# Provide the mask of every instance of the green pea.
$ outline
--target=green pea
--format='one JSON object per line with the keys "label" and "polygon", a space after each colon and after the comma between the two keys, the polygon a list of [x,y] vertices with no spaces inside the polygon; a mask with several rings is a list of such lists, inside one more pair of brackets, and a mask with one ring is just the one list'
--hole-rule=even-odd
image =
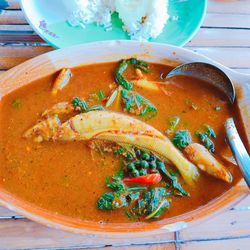
{"label": "green pea", "polygon": [[141,154],[141,150],[137,149],[136,151],[136,155],[139,157]]}
{"label": "green pea", "polygon": [[132,174],[134,177],[138,177],[140,175],[138,170],[134,169],[132,172]]}
{"label": "green pea", "polygon": [[148,175],[147,174],[147,173],[146,169],[141,169],[139,172],[140,176]]}
{"label": "green pea", "polygon": [[149,160],[150,159],[150,155],[149,154],[144,152],[141,157],[143,160]]}
{"label": "green pea", "polygon": [[156,156],[152,154],[150,155],[150,159],[148,159],[152,162],[156,160]]}
{"label": "green pea", "polygon": [[136,168],[135,167],[134,163],[128,163],[127,165],[127,169],[131,171],[132,171]]}
{"label": "green pea", "polygon": [[140,160],[135,160],[134,163],[135,167],[140,167],[141,163]]}
{"label": "green pea", "polygon": [[149,163],[145,160],[141,160],[140,164],[142,168],[148,168],[149,167]]}
{"label": "green pea", "polygon": [[150,161],[150,166],[152,169],[156,169],[157,166],[155,161],[151,162]]}
{"label": "green pea", "polygon": [[132,160],[133,159],[133,155],[129,153],[128,153],[126,157],[127,160]]}

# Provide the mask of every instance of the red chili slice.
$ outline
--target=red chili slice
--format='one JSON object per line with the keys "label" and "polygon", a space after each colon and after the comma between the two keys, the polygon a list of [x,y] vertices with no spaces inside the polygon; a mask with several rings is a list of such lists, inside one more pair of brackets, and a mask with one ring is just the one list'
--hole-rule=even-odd
{"label": "red chili slice", "polygon": [[144,176],[142,176],[131,178],[127,178],[123,179],[123,182],[126,183],[135,183],[150,184],[150,185],[157,184],[161,181],[162,178],[160,174],[158,173],[154,174],[148,174]]}

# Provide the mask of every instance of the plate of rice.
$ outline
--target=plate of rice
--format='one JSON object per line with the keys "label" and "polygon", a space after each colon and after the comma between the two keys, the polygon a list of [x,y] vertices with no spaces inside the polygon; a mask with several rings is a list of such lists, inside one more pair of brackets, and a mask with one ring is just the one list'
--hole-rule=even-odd
{"label": "plate of rice", "polygon": [[57,48],[61,48],[83,43],[107,40],[134,40],[167,43],[172,45],[181,46],[185,45],[195,34],[198,30],[203,20],[206,10],[206,0],[110,0],[21,0],[21,5],[27,19],[36,32],[46,41],[53,46]]}

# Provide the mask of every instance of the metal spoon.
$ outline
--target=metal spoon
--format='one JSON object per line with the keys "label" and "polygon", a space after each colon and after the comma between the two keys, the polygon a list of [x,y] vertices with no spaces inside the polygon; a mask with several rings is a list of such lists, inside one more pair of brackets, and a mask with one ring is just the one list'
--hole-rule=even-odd
{"label": "metal spoon", "polygon": [[[202,80],[212,85],[221,90],[232,104],[234,103],[236,94],[235,93],[235,89],[233,84],[229,77],[220,69],[213,65],[207,63],[199,62],[195,62],[193,63],[183,64],[175,68],[168,73],[166,79],[175,76],[182,75],[186,75],[194,77]],[[228,142],[235,159],[241,170],[244,178],[249,188],[250,188],[250,158],[244,146],[236,128],[234,123],[233,118],[228,118],[225,124],[226,133]]]}
{"label": "metal spoon", "polygon": [[227,140],[233,153],[235,159],[241,170],[245,180],[249,188],[250,188],[250,158],[240,138],[233,120],[233,118],[228,118],[225,124],[225,127],[227,136]]}
{"label": "metal spoon", "polygon": [[202,80],[209,83],[210,84],[221,90],[228,98],[231,103],[233,103],[235,99],[235,89],[233,84],[230,79],[222,70],[215,66],[207,63],[199,62],[195,62],[191,63],[188,63],[178,66],[172,70],[168,73],[166,79],[170,77],[176,76],[179,75],[186,75],[194,77]]}

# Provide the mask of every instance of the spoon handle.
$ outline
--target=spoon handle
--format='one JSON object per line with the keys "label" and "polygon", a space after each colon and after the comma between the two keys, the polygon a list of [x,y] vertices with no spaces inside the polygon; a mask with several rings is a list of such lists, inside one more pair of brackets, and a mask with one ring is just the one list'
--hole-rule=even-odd
{"label": "spoon handle", "polygon": [[232,117],[226,120],[225,126],[227,138],[229,144],[235,159],[240,168],[244,178],[249,188],[250,188],[250,158],[240,138],[234,122]]}

